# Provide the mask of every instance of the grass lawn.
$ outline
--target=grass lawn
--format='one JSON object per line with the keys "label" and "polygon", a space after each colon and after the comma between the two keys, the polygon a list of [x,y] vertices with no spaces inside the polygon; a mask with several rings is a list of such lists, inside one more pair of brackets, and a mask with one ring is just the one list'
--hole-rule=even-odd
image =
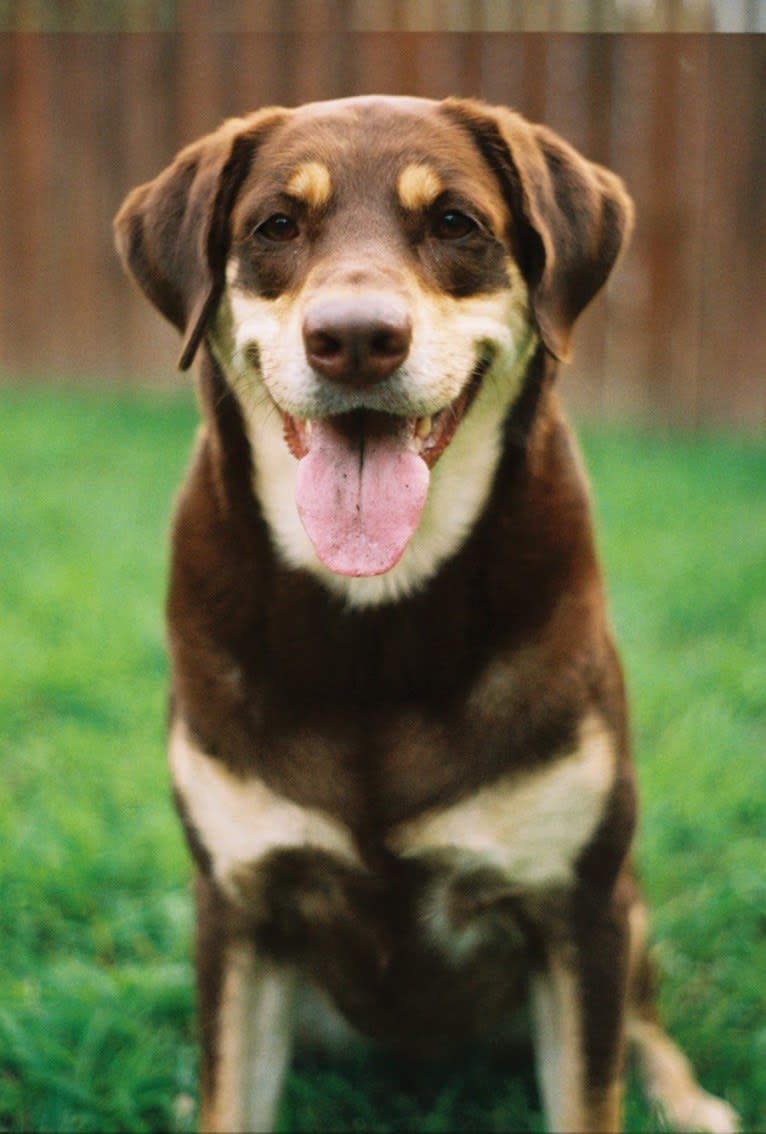
{"label": "grass lawn", "polygon": [[[187,858],[169,801],[164,758],[164,657],[162,619],[168,513],[189,448],[196,414],[190,398],[0,390],[0,759],[0,941],[0,1130],[190,1130],[195,1125],[195,1061]],[[681,439],[599,426],[585,435],[614,618],[628,673],[643,806],[638,856],[652,908],[657,955],[665,976],[660,1003],[671,1030],[691,1054],[706,1085],[738,1107],[747,1130],[766,1126],[766,872],[763,868],[766,815],[766,443],[719,438]],[[529,1073],[512,1076],[481,1052],[469,1061],[414,1073],[388,1058],[358,1055],[343,1064],[302,1063],[292,1071],[282,1116],[283,1130],[540,1130]],[[631,1130],[661,1129],[631,1082],[626,1119]]]}

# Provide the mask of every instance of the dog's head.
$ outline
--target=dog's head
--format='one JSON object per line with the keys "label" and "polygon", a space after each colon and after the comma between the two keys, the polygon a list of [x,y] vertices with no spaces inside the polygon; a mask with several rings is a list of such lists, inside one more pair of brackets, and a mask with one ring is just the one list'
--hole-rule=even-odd
{"label": "dog's head", "polygon": [[[567,357],[572,322],[605,282],[632,222],[630,201],[616,176],[586,160],[549,130],[529,124],[514,112],[471,101],[365,97],[260,112],[228,123],[185,150],[157,179],[131,192],[115,222],[122,258],[150,299],[185,336],[180,365],[187,368],[204,338],[239,400],[253,447],[256,485],[276,538],[288,560],[304,566],[315,555],[330,573],[367,577],[391,571],[420,525],[436,461],[451,519],[442,543],[448,554],[473,520],[496,464],[502,420],[519,393],[531,352],[540,342],[557,360]],[[296,505],[304,527],[299,531],[284,512]],[[444,554],[432,549],[427,557],[433,566]]]}

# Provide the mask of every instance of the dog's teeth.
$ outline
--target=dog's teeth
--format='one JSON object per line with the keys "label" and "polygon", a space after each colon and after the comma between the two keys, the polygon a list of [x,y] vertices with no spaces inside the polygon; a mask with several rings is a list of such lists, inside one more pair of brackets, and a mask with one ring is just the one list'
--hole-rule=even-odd
{"label": "dog's teeth", "polygon": [[312,422],[310,419],[306,419],[301,422],[301,424],[306,440],[310,439],[312,431]]}
{"label": "dog's teeth", "polygon": [[419,418],[416,424],[415,433],[419,439],[424,440],[428,437],[432,430],[433,424],[432,418],[430,415]]}

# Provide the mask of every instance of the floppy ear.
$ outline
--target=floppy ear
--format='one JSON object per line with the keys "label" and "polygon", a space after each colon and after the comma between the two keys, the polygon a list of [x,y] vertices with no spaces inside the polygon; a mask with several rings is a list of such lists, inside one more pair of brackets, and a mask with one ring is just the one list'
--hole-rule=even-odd
{"label": "floppy ear", "polygon": [[257,143],[264,129],[279,117],[277,111],[263,111],[249,117],[228,120],[219,130],[186,147],[156,179],[134,189],[124,202],[114,221],[115,241],[124,265],[150,300],[185,336],[178,368],[188,369],[219,301],[225,282],[225,267],[230,244],[229,218],[236,196],[250,168]]}
{"label": "floppy ear", "polygon": [[633,205],[619,177],[585,158],[549,129],[531,124],[512,111],[466,100],[447,100],[446,109],[468,127],[484,157],[500,181],[515,223],[522,270],[529,285],[534,315],[543,343],[552,355],[562,361],[567,359],[573,322],[606,281],[633,227]]}

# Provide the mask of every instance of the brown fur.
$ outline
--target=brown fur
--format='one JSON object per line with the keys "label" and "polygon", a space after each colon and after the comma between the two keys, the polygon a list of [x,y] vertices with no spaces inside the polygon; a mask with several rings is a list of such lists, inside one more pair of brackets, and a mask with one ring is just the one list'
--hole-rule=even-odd
{"label": "brown fur", "polygon": [[[638,903],[628,858],[636,814],[622,679],[606,616],[583,475],[553,387],[557,360],[568,356],[572,323],[605,281],[631,226],[632,208],[619,179],[583,158],[552,133],[505,110],[465,101],[361,99],[288,110],[270,109],[233,121],[184,151],[160,177],[130,194],[117,220],[118,242],[128,267],[148,296],[184,335],[182,367],[202,348],[198,389],[205,424],[176,511],[168,613],[173,719],[234,795],[256,784],[265,809],[289,802],[328,826],[325,843],[284,836],[222,878],[214,869],[217,852],[179,787],[179,808],[198,867],[198,979],[202,1042],[203,1123],[212,1127],[273,1121],[271,1105],[222,1100],[227,960],[231,943],[249,941],[259,962],[313,981],[358,1030],[409,1049],[432,1050],[503,1024],[526,994],[554,1007],[539,1020],[542,1093],[550,1126],[617,1129],[630,949],[629,911]],[[502,453],[473,529],[420,588],[394,602],[349,608],[310,571],[289,567],[277,550],[256,490],[244,390],[228,378],[210,339],[232,264],[240,286],[269,302],[300,302],[309,277],[316,292],[334,281],[461,300],[510,288],[508,257],[526,280],[535,347],[502,426]],[[578,747],[585,720],[598,720],[613,772],[597,820],[566,881],[534,886],[450,844],[414,856],[398,852],[395,832],[467,801],[488,785],[537,783]],[[456,195],[470,195],[492,235],[434,244],[421,235],[433,188],[445,179]],[[251,238],[267,202],[279,214],[291,174],[300,177],[300,240],[286,253]],[[430,169],[421,191],[374,201],[375,192],[421,160]],[[253,374],[260,372],[260,346],[253,341],[245,352]],[[443,940],[428,936],[430,902]],[[630,1010],[649,1018],[650,1006],[641,997]],[[333,850],[336,829],[353,851]]]}

